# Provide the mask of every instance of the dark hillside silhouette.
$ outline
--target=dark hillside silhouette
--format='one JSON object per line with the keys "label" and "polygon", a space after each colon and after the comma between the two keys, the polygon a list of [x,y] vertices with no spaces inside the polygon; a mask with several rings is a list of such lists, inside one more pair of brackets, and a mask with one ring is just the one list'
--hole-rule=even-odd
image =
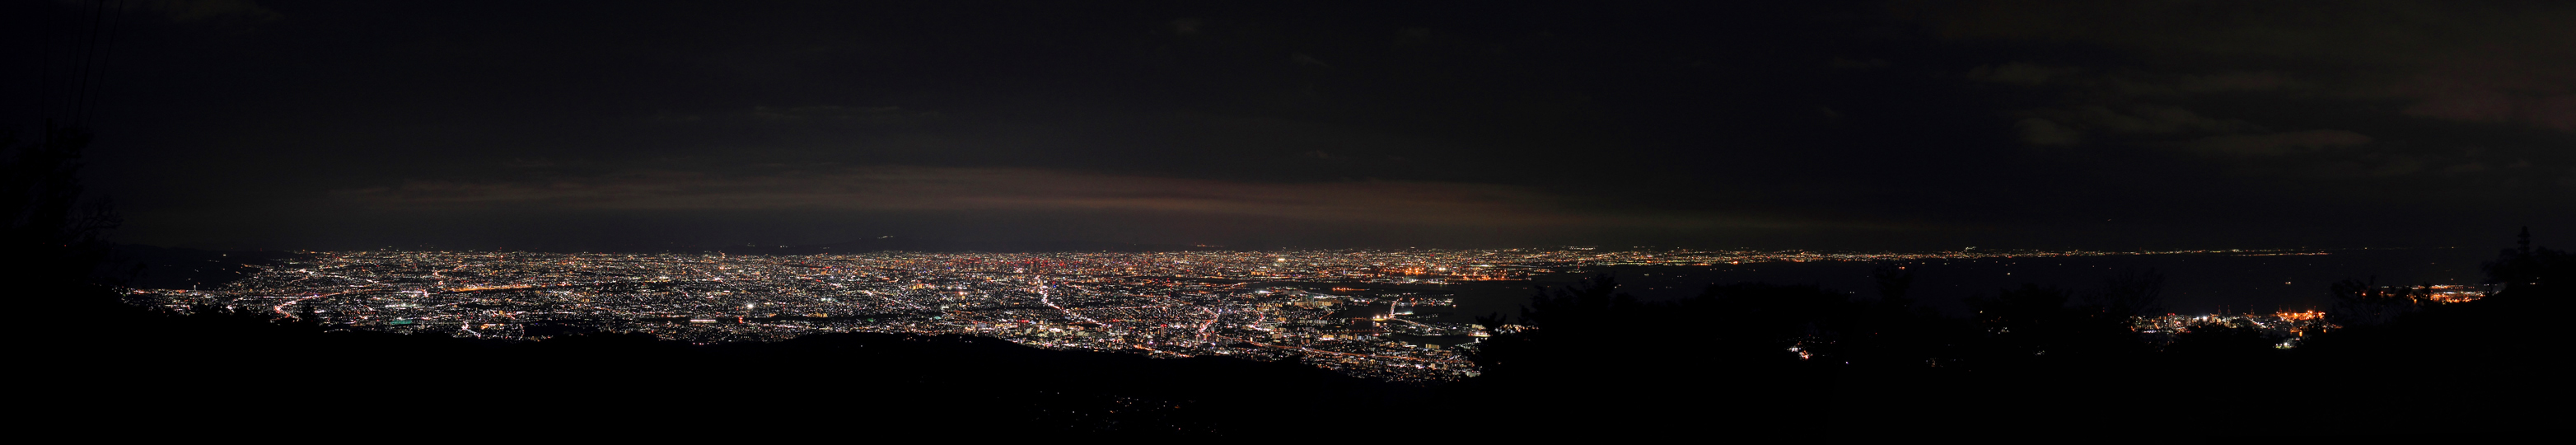
{"label": "dark hillside silhouette", "polygon": [[[1481,344],[1473,358],[1486,372],[1464,385],[1480,404],[1512,404],[1549,417],[1548,421],[1521,423],[1514,427],[1530,432],[1626,434],[1662,428],[1758,428],[1747,435],[1797,435],[1825,425],[1834,366],[1845,359],[1844,343],[1867,308],[1841,293],[1810,286],[1779,286],[1756,283],[1711,287],[1698,297],[1674,302],[1643,302],[1618,291],[1616,278],[1601,275],[1582,286],[1543,290],[1510,326],[1499,316],[1486,317],[1482,323],[1498,334]],[[1605,424],[1639,425],[1642,429],[1607,431],[1594,429]]]}
{"label": "dark hillside silhouette", "polygon": [[128,287],[144,289],[177,289],[208,288],[245,277],[257,272],[253,264],[271,264],[303,256],[297,253],[270,251],[222,251],[127,244],[116,244],[111,251],[110,271],[132,273],[122,279]]}
{"label": "dark hillside silhouette", "polygon": [[[2155,314],[2164,276],[2152,270],[2116,274],[2094,292],[2025,285],[1972,299],[1973,317],[1958,321],[1912,307],[1911,273],[1891,266],[1878,269],[1875,301],[1823,288],[1752,283],[1710,287],[1698,298],[1672,302],[1641,302],[1617,292],[1615,277],[1599,276],[1585,286],[1540,290],[1513,325],[1499,315],[1480,318],[1496,334],[1474,358],[1488,373],[1461,385],[1484,403],[1518,403],[1550,420],[1515,424],[1517,430],[1571,432],[1622,419],[1663,421],[1705,427],[1768,425],[1773,435],[1872,435],[1932,431],[1985,435],[2075,434],[2105,439],[2157,432],[2307,435],[2339,432],[2421,433],[2537,429],[2568,410],[2522,407],[2571,395],[2563,364],[2571,297],[2553,284],[2569,273],[2565,253],[2530,246],[2527,234],[2517,248],[2504,251],[2487,269],[2502,290],[2481,301],[2444,304],[2426,299],[2421,287],[2382,289],[2362,280],[2334,284],[2344,327],[2307,335],[2306,348],[2282,349],[2283,338],[2253,327],[2212,324],[2190,326],[2159,351],[2130,326],[2131,317]],[[1586,407],[1667,407],[1660,414]],[[2151,401],[2212,399],[2244,401],[2169,405]],[[2406,413],[2407,422],[2385,423],[2387,413]]]}
{"label": "dark hillside silhouette", "polygon": [[[2398,307],[2405,310],[2381,309],[2381,323],[2350,326],[2316,336],[2297,352],[2306,370],[2324,378],[2317,385],[2332,389],[2324,400],[2355,411],[2376,410],[2414,413],[2416,426],[2457,425],[2503,428],[2559,422],[2574,411],[2548,402],[2576,395],[2576,385],[2563,358],[2576,351],[2568,317],[2576,314],[2576,296],[2564,283],[2576,274],[2576,260],[2564,251],[2535,247],[2527,228],[2518,236],[2517,247],[2502,251],[2495,261],[2487,263],[2488,281],[2499,289],[2485,299],[2463,303],[2442,303],[2424,299],[2412,289],[2389,290],[2369,288],[2367,281],[2348,281],[2337,290],[2382,307]],[[2357,416],[2332,418],[2335,426],[2362,426],[2370,422]]]}

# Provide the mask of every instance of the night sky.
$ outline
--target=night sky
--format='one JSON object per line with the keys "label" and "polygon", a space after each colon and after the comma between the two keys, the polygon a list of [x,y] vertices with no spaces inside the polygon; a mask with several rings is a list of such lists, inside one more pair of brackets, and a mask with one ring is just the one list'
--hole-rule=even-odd
{"label": "night sky", "polygon": [[[952,240],[1298,247],[1509,247],[1565,245],[1858,249],[2007,248],[2501,247],[2528,224],[2543,244],[2566,246],[2576,227],[2576,2],[2361,1],[1555,2],[1091,2],[879,1],[853,2],[330,2],[221,0],[135,2],[117,15],[89,125],[97,132],[86,180],[127,216],[118,242],[228,249],[468,248],[634,250],[708,245],[833,243],[894,237]],[[70,44],[87,25],[75,1],[10,3],[4,108],[22,135],[43,118],[63,119]]]}

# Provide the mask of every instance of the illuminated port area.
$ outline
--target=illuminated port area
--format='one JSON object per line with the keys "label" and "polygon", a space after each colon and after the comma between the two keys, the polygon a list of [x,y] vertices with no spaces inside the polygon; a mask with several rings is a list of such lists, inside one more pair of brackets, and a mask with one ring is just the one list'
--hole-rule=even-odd
{"label": "illuminated port area", "polygon": [[2483,286],[2461,285],[2427,285],[2420,287],[2419,294],[2423,300],[2444,304],[2469,302],[2484,298],[2490,292]]}
{"label": "illuminated port area", "polygon": [[273,312],[343,328],[524,340],[593,332],[638,332],[694,343],[780,340],[813,333],[864,332],[983,335],[1043,348],[1132,352],[1163,357],[1221,355],[1268,361],[1302,355],[1305,362],[1358,376],[1405,381],[1452,380],[1477,372],[1465,356],[1486,333],[1469,323],[1435,321],[1429,315],[1455,303],[1439,293],[1355,292],[1370,284],[1433,284],[1477,280],[1518,280],[1559,268],[1625,264],[1707,265],[1758,262],[1865,261],[2108,255],[2096,252],[1950,252],[1915,254],[1840,254],[1732,251],[1596,251],[1568,248],[1496,250],[1316,250],[1245,252],[1063,253],[929,253],[885,252],[847,255],[755,256],[712,254],[573,254],[411,251],[318,252],[300,260],[260,267],[260,272],[215,289],[136,291],[176,310],[202,305]]}
{"label": "illuminated port area", "polygon": [[2156,344],[2170,344],[2176,335],[2189,332],[2196,327],[2222,326],[2230,328],[2253,329],[2283,341],[2273,346],[2283,349],[2295,348],[2309,334],[2333,328],[2325,319],[2323,312],[2310,310],[2296,312],[2284,311],[2275,313],[2219,315],[2214,314],[2192,315],[2168,315],[2156,317],[2139,317],[2132,328]]}
{"label": "illuminated port area", "polygon": [[[2219,327],[2254,330],[2282,341],[2274,346],[2281,349],[2297,348],[2310,334],[2340,328],[2328,321],[2326,312],[2316,310],[2294,311],[2283,310],[2270,313],[2181,315],[2173,314],[2151,317],[2137,317],[2131,327],[2156,344],[2170,344],[2176,336],[2201,327]],[[2419,286],[2379,286],[2379,291],[2394,296],[2393,304],[2416,306],[2462,303],[2479,300],[2492,293],[2486,287],[2470,285],[2423,285]]]}

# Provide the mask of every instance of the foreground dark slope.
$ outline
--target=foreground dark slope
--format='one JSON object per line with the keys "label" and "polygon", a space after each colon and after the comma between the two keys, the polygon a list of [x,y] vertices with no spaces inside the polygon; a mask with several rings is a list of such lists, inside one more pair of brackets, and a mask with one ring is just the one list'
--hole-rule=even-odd
{"label": "foreground dark slope", "polygon": [[2436,304],[2418,287],[2379,287],[2356,281],[2337,285],[2340,312],[2386,314],[2385,319],[2341,319],[2342,328],[2307,335],[2304,348],[2275,349],[2281,340],[2255,330],[2219,325],[2195,326],[2168,345],[2153,345],[2128,328],[2128,317],[2151,311],[2156,280],[2117,278],[2095,292],[2024,286],[1971,299],[1977,315],[1969,319],[1946,318],[1913,304],[1906,294],[1910,275],[1893,268],[1882,269],[1875,299],[1820,288],[1752,283],[1712,287],[1697,299],[1646,303],[1617,292],[1608,276],[1588,287],[1555,290],[1536,297],[1515,322],[1533,328],[1514,330],[1498,315],[1483,322],[1507,334],[1488,339],[1476,360],[1487,372],[1451,394],[1486,405],[1511,404],[1538,421],[1514,424],[1519,431],[1566,433],[1723,430],[1738,434],[1821,436],[1938,435],[2018,435],[2104,439],[2209,434],[2324,435],[2447,434],[2562,428],[2571,410],[2555,402],[2571,396],[2569,316],[2576,314],[2576,299],[2566,284],[2576,264],[2566,252],[2532,248],[2527,233],[2520,247],[2503,251],[2487,271],[2503,290],[2481,301]]}
{"label": "foreground dark slope", "polygon": [[1221,358],[1153,359],[1139,355],[1042,350],[987,338],[856,333],[815,335],[782,342],[700,346],[657,340],[642,334],[596,334],[533,342],[485,341],[444,336],[341,331],[212,309],[185,316],[103,306],[84,318],[102,328],[48,342],[49,384],[43,395],[72,420],[295,425],[304,428],[377,428],[432,419],[461,426],[524,423],[528,426],[600,428],[626,432],[662,431],[667,427],[830,428],[840,426],[994,432],[1092,432],[1157,435],[1251,434],[1270,421],[1405,403],[1423,390],[1344,376],[1297,363],[1265,363]]}

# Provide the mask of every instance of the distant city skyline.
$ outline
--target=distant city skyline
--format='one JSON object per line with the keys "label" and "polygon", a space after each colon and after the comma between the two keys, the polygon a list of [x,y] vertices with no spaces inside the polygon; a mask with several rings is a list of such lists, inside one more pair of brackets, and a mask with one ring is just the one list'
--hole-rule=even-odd
{"label": "distant city skyline", "polygon": [[[1619,266],[1719,266],[1773,263],[1856,262],[1894,267],[1986,260],[2064,261],[2075,258],[2129,255],[2216,254],[2235,257],[2321,256],[2319,251],[2056,252],[1984,250],[1875,254],[1741,251],[1541,249],[1469,250],[1411,249],[1158,252],[949,253],[892,252],[798,255],[669,254],[558,254],[519,252],[371,251],[307,252],[309,257],[254,266],[258,271],[239,280],[207,288],[133,290],[140,303],[181,311],[212,306],[305,319],[330,327],[515,340],[599,332],[631,332],[696,343],[779,341],[817,333],[866,332],[993,337],[1043,348],[1142,353],[1162,357],[1218,355],[1268,361],[1303,355],[1309,363],[1367,378],[1442,382],[1476,375],[1468,356],[1491,330],[1467,322],[1459,291],[1438,285],[1482,281],[1526,281],[1537,275]],[[2240,311],[2140,318],[2136,322],[2142,335],[2167,339],[2175,329],[2217,321],[2278,332],[2286,349],[2323,323],[2312,310],[2249,314]],[[2486,294],[2483,286],[2447,285],[2426,290],[2441,303],[2472,301]],[[1917,299],[1947,290],[1920,289]]]}

